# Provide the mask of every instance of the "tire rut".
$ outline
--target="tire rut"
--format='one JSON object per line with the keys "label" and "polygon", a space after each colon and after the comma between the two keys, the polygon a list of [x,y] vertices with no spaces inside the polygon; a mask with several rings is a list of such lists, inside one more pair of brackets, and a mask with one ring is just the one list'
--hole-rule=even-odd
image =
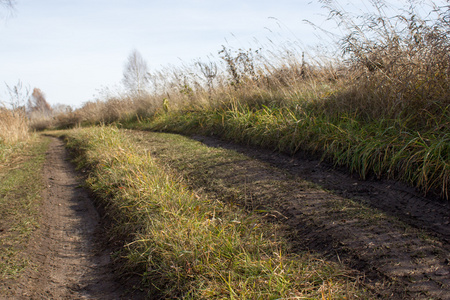
{"label": "tire rut", "polygon": [[103,230],[100,222],[101,220],[89,196],[88,192],[81,187],[74,168],[68,161],[68,155],[61,140],[53,137],[47,153],[43,171],[43,179],[45,186],[42,196],[43,202],[41,210],[41,226],[29,246],[29,254],[30,260],[37,271],[30,271],[30,276],[20,289],[16,299],[131,299],[130,295],[126,296],[126,291],[114,278],[110,258],[110,251],[100,248],[99,243]]}
{"label": "tire rut", "polygon": [[219,147],[236,151],[258,160],[268,163],[275,167],[286,171],[295,176],[319,185],[323,188],[343,197],[355,200],[381,210],[385,213],[400,219],[411,226],[424,230],[429,234],[450,244],[450,201],[446,201],[431,194],[425,196],[413,188],[403,183],[390,180],[362,180],[357,176],[352,175],[347,172],[335,168],[328,163],[315,159],[307,154],[301,153],[291,156],[256,147],[240,145],[222,141],[212,137],[195,136],[192,138],[212,147]]}

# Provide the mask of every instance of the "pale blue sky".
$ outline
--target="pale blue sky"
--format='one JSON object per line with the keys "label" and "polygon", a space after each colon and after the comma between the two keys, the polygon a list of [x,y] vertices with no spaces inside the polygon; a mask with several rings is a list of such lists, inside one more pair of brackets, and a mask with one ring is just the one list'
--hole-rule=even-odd
{"label": "pale blue sky", "polygon": [[14,85],[20,80],[31,88],[38,87],[45,93],[50,104],[60,103],[79,106],[84,102],[94,99],[97,90],[105,86],[114,86],[121,82],[124,64],[131,50],[137,49],[147,61],[151,70],[159,69],[169,64],[178,65],[182,62],[188,63],[198,59],[205,59],[209,54],[217,55],[223,44],[236,48],[248,48],[255,45],[255,39],[264,45],[269,37],[277,45],[285,42],[311,45],[317,42],[313,28],[302,20],[306,19],[321,24],[325,18],[326,12],[316,0],[159,0],[17,0],[14,16],[5,19],[4,9],[0,7],[0,57],[0,100],[7,101],[5,84]]}
{"label": "pale blue sky", "polygon": [[[19,80],[32,88],[38,87],[45,93],[50,104],[60,103],[78,106],[82,103],[93,99],[97,89],[120,83],[124,64],[128,55],[133,49],[137,49],[148,62],[150,69],[158,69],[169,64],[180,64],[180,60],[185,62],[215,54],[227,42],[234,47],[250,47],[255,37],[263,43],[266,36],[276,40],[278,34],[283,36],[279,38],[294,41],[296,36],[306,40],[312,37],[310,26],[303,23],[303,19],[316,19],[322,11],[319,4],[312,1],[275,0],[167,0],[161,1],[141,0],[17,0],[14,16],[4,19],[4,10],[0,22],[0,100],[6,100],[5,83],[13,85]],[[271,17],[276,18],[283,24],[281,29]]]}

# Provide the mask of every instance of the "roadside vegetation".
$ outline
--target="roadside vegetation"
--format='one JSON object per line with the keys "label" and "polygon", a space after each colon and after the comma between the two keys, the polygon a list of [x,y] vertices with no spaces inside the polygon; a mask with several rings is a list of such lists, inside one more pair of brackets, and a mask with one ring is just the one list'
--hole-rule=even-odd
{"label": "roadside vegetation", "polygon": [[123,264],[123,273],[140,275],[150,295],[165,298],[200,299],[295,299],[299,298],[318,299],[355,299],[368,298],[368,294],[358,289],[357,280],[342,266],[322,259],[312,253],[290,254],[281,226],[265,221],[262,216],[248,212],[231,203],[206,197],[200,190],[191,190],[175,171],[153,159],[148,150],[116,127],[101,127],[64,131],[67,146],[74,152],[76,164],[88,172],[87,185],[95,194],[111,222],[110,237],[127,243],[115,256]]}
{"label": "roadside vegetation", "polygon": [[25,115],[23,111],[19,109],[12,110],[0,107],[0,165],[6,162],[11,154],[21,146],[30,137],[28,120]]}
{"label": "roadside vegetation", "polygon": [[3,165],[4,161],[0,166],[0,277],[3,282],[21,275],[24,269],[28,266],[29,262],[27,256],[27,244],[32,235],[33,231],[39,226],[39,206],[41,198],[40,194],[42,190],[41,172],[48,144],[47,140],[34,136],[19,148],[16,148],[12,154],[8,155],[8,165]]}
{"label": "roadside vegetation", "polygon": [[[8,89],[11,97],[9,105],[0,105],[0,278],[2,282],[6,282],[21,275],[29,263],[27,256],[27,244],[33,232],[39,225],[38,211],[40,200],[40,193],[42,189],[41,174],[42,167],[45,157],[45,153],[48,143],[30,131],[29,120],[24,107],[20,106],[23,95],[20,82],[17,86]],[[0,283],[0,292],[4,288]]]}
{"label": "roadside vegetation", "polygon": [[336,39],[337,48],[328,53],[310,53],[297,49],[284,49],[277,51],[261,49],[235,50],[224,47],[219,53],[221,61],[197,62],[193,65],[150,72],[145,62],[137,51],[131,54],[124,75],[124,84],[128,92],[124,94],[105,90],[105,95],[95,102],[89,102],[76,111],[60,115],[52,126],[61,127],[117,122],[124,127],[184,133],[214,134],[230,140],[256,145],[290,153],[305,151],[346,167],[364,178],[390,178],[405,181],[426,193],[431,191],[445,199],[449,198],[450,170],[450,138],[449,134],[450,108],[449,5],[435,1],[416,3],[397,9],[382,0],[370,2],[372,8],[371,12],[353,14],[342,9],[337,2],[323,1],[324,7],[343,34]]}
{"label": "roadside vegetation", "polygon": [[[43,120],[48,120],[53,110],[47,102],[43,93],[40,89],[36,88],[30,93],[29,88],[23,85],[20,80],[13,86],[6,84],[7,91],[9,97],[7,101],[0,101],[0,166],[8,162],[9,157],[16,152],[21,153],[20,149],[24,147],[30,142],[30,138],[35,138],[33,131],[46,128],[48,123],[42,124]],[[11,1],[7,1],[4,5],[8,5]]]}

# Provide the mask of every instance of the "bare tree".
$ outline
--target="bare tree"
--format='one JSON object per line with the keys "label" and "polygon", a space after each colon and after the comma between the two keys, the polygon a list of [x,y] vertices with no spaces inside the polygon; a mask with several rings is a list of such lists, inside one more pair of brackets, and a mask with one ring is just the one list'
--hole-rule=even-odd
{"label": "bare tree", "polygon": [[15,0],[0,0],[0,5],[10,9],[14,8],[14,6],[16,2]]}
{"label": "bare tree", "polygon": [[[14,9],[16,2],[15,0],[0,0],[0,7],[2,7],[6,8],[6,11],[10,11],[11,15],[14,11]],[[0,15],[1,18],[3,16],[1,15]]]}
{"label": "bare tree", "polygon": [[141,96],[146,93],[146,89],[149,83],[150,78],[149,71],[147,63],[142,56],[137,50],[133,50],[129,56],[123,72],[123,79],[122,81],[126,89],[132,94],[136,96]]}
{"label": "bare tree", "polygon": [[52,109],[54,114],[62,114],[69,113],[73,112],[73,108],[69,105],[58,103],[54,105],[52,105]]}
{"label": "bare tree", "polygon": [[38,88],[34,88],[31,97],[29,98],[27,106],[30,113],[39,113],[45,116],[50,116],[52,112],[52,108],[51,107],[48,103],[45,98],[45,94]]}

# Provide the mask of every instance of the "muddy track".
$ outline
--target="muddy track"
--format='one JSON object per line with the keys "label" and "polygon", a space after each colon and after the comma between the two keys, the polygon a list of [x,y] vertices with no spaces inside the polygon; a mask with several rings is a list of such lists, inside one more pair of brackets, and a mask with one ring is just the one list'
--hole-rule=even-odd
{"label": "muddy track", "polygon": [[[293,251],[315,251],[354,270],[364,284],[382,299],[450,299],[450,256],[448,203],[436,201],[422,196],[407,186],[389,181],[363,181],[333,169],[325,164],[307,157],[293,157],[260,149],[233,144],[209,137],[194,136],[193,138],[208,146],[208,150],[194,150],[154,133],[133,132],[140,142],[147,146],[155,158],[181,171],[186,179],[205,191],[232,201],[239,201],[251,210],[268,211],[267,218],[287,225]],[[222,148],[234,150],[245,156],[224,158],[227,154]],[[190,151],[199,151],[192,155]],[[197,159],[204,154],[204,159]]]}
{"label": "muddy track", "polygon": [[43,201],[41,211],[41,226],[33,238],[29,246],[28,255],[33,267],[19,285],[12,297],[14,299],[131,299],[130,295],[114,278],[110,260],[110,252],[101,247],[99,241],[103,233],[100,218],[86,190],[82,189],[73,166],[68,162],[68,156],[62,141],[53,137],[46,156],[43,172],[45,187],[42,197]]}
{"label": "muddy track", "polygon": [[[304,154],[289,156],[253,147],[249,147],[221,141],[215,138],[198,136],[193,138],[211,147],[231,149],[272,166],[276,171],[272,170],[269,181],[288,181],[290,185],[274,193],[281,200],[279,208],[285,221],[294,231],[293,240],[295,246],[315,250],[330,256],[341,255],[339,259],[349,266],[362,271],[368,284],[384,298],[415,299],[450,299],[450,203],[433,197],[426,197],[402,183],[385,180],[369,180],[363,181],[347,173],[333,169],[331,165],[312,159]],[[256,171],[250,162],[239,162],[240,166],[248,170],[245,179],[248,186],[252,181],[261,186],[261,173],[253,180],[254,172],[268,172],[261,169]],[[388,216],[371,220],[371,216],[357,215],[358,204],[374,208],[374,215],[379,212]],[[296,180],[313,182],[330,192],[316,191],[306,188],[300,184],[293,184]],[[273,187],[267,186],[263,192],[256,192],[255,196],[260,198],[271,197]],[[345,201],[350,198],[356,205]],[[350,213],[353,208],[356,213]]]}
{"label": "muddy track", "polygon": [[328,163],[312,158],[308,154],[302,153],[291,156],[259,148],[230,143],[211,137],[194,136],[193,138],[200,141],[209,146],[234,150],[254,158],[268,163],[278,168],[285,170],[294,175],[314,183],[341,196],[367,204],[401,220],[414,227],[424,230],[447,243],[450,243],[450,202],[431,195],[425,196],[411,187],[403,183],[389,180],[360,180],[357,175],[352,176],[343,170],[338,170]]}

